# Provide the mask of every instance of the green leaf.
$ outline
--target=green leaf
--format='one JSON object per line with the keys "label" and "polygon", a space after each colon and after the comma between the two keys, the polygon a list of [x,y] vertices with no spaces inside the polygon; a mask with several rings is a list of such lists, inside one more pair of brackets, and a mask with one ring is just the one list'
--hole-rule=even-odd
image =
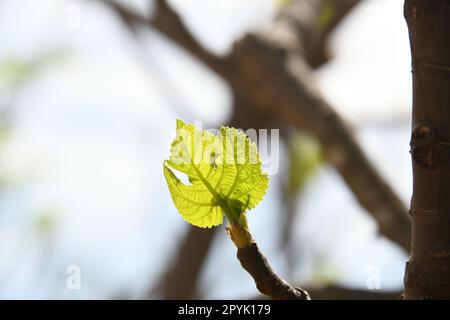
{"label": "green leaf", "polygon": [[324,160],[320,144],[316,138],[305,133],[295,133],[291,138],[289,144],[289,176],[287,182],[287,189],[290,195],[294,196],[298,194],[303,188],[322,164]]}
{"label": "green leaf", "polygon": [[[246,211],[255,207],[262,199],[268,186],[268,177],[261,169],[261,160],[255,144],[241,131],[234,128],[221,127],[216,136],[205,130],[201,130],[190,124],[185,124],[182,120],[177,120],[177,134],[171,145],[170,158],[164,162],[164,173],[173,202],[184,219],[193,225],[200,227],[210,227],[222,224],[224,214],[231,223],[239,223],[240,215]],[[173,169],[187,175],[190,184],[183,183],[172,170]]]}
{"label": "green leaf", "polygon": [[334,7],[335,5],[334,0],[329,0],[324,3],[319,16],[319,26],[323,29],[327,27],[332,20],[332,19],[334,15]]}

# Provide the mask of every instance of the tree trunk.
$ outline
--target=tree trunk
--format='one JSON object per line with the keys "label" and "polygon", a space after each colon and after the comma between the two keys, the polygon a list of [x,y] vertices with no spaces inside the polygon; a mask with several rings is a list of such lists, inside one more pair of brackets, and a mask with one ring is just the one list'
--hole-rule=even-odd
{"label": "tree trunk", "polygon": [[406,0],[404,10],[405,17],[408,25],[412,56],[413,84],[413,110],[411,148],[413,171],[413,195],[411,203],[412,233],[411,256],[406,268],[404,299],[450,299],[450,0]]}

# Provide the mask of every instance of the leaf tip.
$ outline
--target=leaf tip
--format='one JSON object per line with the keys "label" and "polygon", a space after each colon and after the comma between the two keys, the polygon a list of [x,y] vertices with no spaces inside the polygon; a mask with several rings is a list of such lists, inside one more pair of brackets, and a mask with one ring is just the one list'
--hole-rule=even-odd
{"label": "leaf tip", "polygon": [[181,119],[177,119],[176,122],[176,128],[178,129],[186,127],[186,123],[182,120]]}

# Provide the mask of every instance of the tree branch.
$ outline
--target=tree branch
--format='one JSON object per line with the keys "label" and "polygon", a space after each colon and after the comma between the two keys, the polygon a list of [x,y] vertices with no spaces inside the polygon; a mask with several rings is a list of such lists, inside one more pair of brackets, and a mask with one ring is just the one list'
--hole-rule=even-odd
{"label": "tree branch", "polygon": [[244,212],[241,216],[241,224],[233,223],[227,229],[231,238],[238,250],[237,257],[240,262],[242,267],[249,273],[254,280],[256,286],[261,293],[273,299],[282,300],[310,300],[309,293],[299,287],[295,288],[290,285],[275,273],[253,239],[248,229]]}
{"label": "tree branch", "polygon": [[278,18],[278,23],[290,23],[290,29],[294,32],[298,42],[302,44],[303,49],[302,54],[307,63],[313,68],[317,68],[329,60],[331,56],[328,47],[328,39],[330,35],[335,28],[361,0],[325,0],[321,1],[313,0],[295,0],[289,5],[282,9]]}
{"label": "tree branch", "polygon": [[238,248],[237,257],[240,262],[242,267],[252,276],[259,291],[273,299],[286,300],[310,300],[309,294],[304,290],[300,288],[294,288],[277,275],[272,269],[264,255],[260,251],[256,243],[253,243],[248,246],[243,248]]}
{"label": "tree branch", "polygon": [[107,5],[116,12],[127,25],[133,29],[140,25],[144,25],[151,26],[155,28],[202,62],[212,70],[224,78],[228,79],[227,64],[224,58],[216,56],[199,43],[187,28],[182,20],[174,10],[169,6],[165,0],[154,0],[155,6],[154,14],[150,17],[144,16],[115,1],[99,0]]}
{"label": "tree branch", "polygon": [[193,299],[198,298],[197,286],[199,278],[201,274],[201,270],[210,248],[213,241],[216,229],[201,229],[197,227],[189,227],[186,237],[176,252],[171,265],[168,269],[165,274],[163,274],[159,283],[147,293],[147,297],[151,297],[156,293],[161,293],[162,299],[166,299],[170,300],[177,299]]}

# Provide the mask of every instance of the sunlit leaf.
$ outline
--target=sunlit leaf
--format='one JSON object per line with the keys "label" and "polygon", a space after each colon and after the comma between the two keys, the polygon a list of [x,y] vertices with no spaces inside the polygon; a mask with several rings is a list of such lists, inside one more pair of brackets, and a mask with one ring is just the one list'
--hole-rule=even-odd
{"label": "sunlit leaf", "polygon": [[[255,207],[262,199],[268,186],[268,177],[261,169],[261,160],[255,144],[242,132],[234,128],[222,127],[216,135],[204,130],[200,130],[191,124],[187,125],[182,120],[177,120],[177,134],[171,145],[170,159],[164,162],[164,173],[174,204],[184,219],[193,225],[200,227],[210,227],[220,225],[223,221],[224,214],[230,222],[239,221],[240,215],[246,211]],[[182,182],[172,170],[173,169],[187,176],[190,184]]]}

